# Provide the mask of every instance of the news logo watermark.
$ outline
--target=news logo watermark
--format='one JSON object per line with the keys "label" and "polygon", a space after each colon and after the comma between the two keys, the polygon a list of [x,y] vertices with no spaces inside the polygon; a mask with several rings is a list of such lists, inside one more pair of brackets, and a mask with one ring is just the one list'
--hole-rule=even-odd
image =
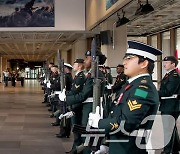
{"label": "news logo watermark", "polygon": [[[151,115],[145,118],[144,118],[140,125],[147,125],[153,122],[152,128],[150,129],[144,129],[134,130],[134,131],[130,133],[126,131],[124,126],[126,121],[121,121],[118,128],[114,131],[109,133],[110,136],[115,135],[116,135],[116,133],[120,132],[127,136],[133,136],[136,138],[135,143],[138,148],[143,149],[153,150],[157,149],[161,149],[165,147],[169,142],[171,139],[175,125],[175,120],[173,116],[169,115]],[[91,128],[88,124],[86,127],[86,131],[89,132],[94,132],[91,134],[82,134],[82,138],[83,137],[87,138],[85,140],[84,146],[88,146],[91,138],[95,138],[94,139],[92,146],[97,146],[98,141],[101,137],[105,137],[105,130],[103,129],[91,129]],[[128,138],[127,140],[122,139],[114,140],[108,139],[110,140],[106,140],[106,142],[113,143],[125,142],[129,142]],[[141,140],[145,139],[145,144],[142,144]]]}

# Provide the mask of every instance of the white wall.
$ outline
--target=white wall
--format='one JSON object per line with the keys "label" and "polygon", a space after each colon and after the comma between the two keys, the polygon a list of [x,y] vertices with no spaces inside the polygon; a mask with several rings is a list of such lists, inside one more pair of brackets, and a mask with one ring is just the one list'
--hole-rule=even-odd
{"label": "white wall", "polygon": [[86,39],[80,39],[82,40],[77,40],[73,45],[73,51],[72,49],[73,55],[72,59],[73,61],[78,58],[84,59],[85,55],[85,53],[87,50],[87,43]]}
{"label": "white wall", "polygon": [[123,6],[129,2],[131,0],[118,0],[112,7],[107,10],[106,9],[106,0],[86,0],[86,28],[89,29],[93,28],[94,26],[103,20],[111,14],[116,11]]}
{"label": "white wall", "polygon": [[[127,26],[126,25],[116,28],[115,29],[114,44],[115,46],[114,50],[112,44],[106,45],[102,45],[101,47],[101,51],[108,57],[106,61],[105,65],[107,65],[111,67],[115,67],[119,64],[122,64],[123,60],[123,58],[127,49]],[[107,22],[109,23],[102,23],[105,25],[101,26],[104,28],[101,30],[113,30],[113,23],[111,22]]]}
{"label": "white wall", "polygon": [[68,31],[80,31],[85,30],[85,0],[55,0],[55,27],[33,27],[17,28],[0,28],[0,31]]}

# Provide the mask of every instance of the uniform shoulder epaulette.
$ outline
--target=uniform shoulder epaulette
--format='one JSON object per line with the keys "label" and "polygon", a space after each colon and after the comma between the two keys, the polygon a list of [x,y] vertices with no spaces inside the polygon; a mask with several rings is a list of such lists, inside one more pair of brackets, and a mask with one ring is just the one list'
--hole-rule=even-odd
{"label": "uniform shoulder epaulette", "polygon": [[140,88],[148,89],[148,87],[144,85],[139,85],[139,89]]}
{"label": "uniform shoulder epaulette", "polygon": [[79,76],[79,77],[83,77],[83,76],[82,72]]}
{"label": "uniform shoulder epaulette", "polygon": [[149,87],[148,87],[146,83],[149,82],[145,79],[142,79],[140,82],[140,83],[135,90],[134,95],[135,96],[142,97],[143,98],[147,98],[148,92]]}
{"label": "uniform shoulder epaulette", "polygon": [[141,83],[147,83],[147,81],[148,80],[145,79],[141,80]]}

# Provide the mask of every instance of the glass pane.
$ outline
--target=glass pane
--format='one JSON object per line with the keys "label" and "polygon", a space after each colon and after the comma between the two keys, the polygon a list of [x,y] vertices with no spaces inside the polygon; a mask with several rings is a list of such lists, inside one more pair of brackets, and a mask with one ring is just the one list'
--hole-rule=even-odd
{"label": "glass pane", "polygon": [[[157,48],[157,35],[155,35],[151,37],[151,46],[154,46],[152,47]],[[155,66],[153,72],[155,73],[152,74],[152,78],[153,80],[157,80],[157,73],[158,75],[157,66],[157,62],[155,62]]]}
{"label": "glass pane", "polygon": [[30,68],[26,67],[28,68],[25,68],[26,76],[24,77],[28,79],[29,78]]}
{"label": "glass pane", "polygon": [[176,44],[176,56],[179,60],[178,59],[179,62],[177,67],[180,74],[180,28],[178,28],[176,32],[176,41],[177,39]]}
{"label": "glass pane", "polygon": [[[165,31],[162,35],[162,48],[163,54],[162,55],[162,59],[167,56],[170,56],[170,31],[166,32]],[[163,63],[162,66],[162,78],[166,72],[163,67]]]}
{"label": "glass pane", "polygon": [[147,43],[147,37],[128,37],[128,40],[134,40],[145,43],[146,45]]}

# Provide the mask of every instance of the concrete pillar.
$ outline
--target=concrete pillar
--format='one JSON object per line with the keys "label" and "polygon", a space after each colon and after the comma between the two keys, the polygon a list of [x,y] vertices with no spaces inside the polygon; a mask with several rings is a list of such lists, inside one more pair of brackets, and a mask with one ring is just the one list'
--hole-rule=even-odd
{"label": "concrete pillar", "polygon": [[81,40],[77,40],[73,45],[72,52],[72,61],[74,62],[75,59],[80,58],[84,59],[85,55],[86,50],[87,52],[87,40],[85,39],[79,39]]}
{"label": "concrete pillar", "polygon": [[[158,88],[157,86],[158,90],[160,87],[160,82],[162,79],[162,56],[158,56],[157,59],[158,63],[157,61],[157,67],[158,73],[157,71],[158,77],[157,75],[158,85],[157,84]],[[161,50],[162,50],[162,33],[158,33],[157,36],[157,48]]]}
{"label": "concrete pillar", "polygon": [[175,29],[171,29],[170,32],[170,54],[171,56],[175,56],[176,46],[176,35],[175,37],[176,33],[175,35]]}
{"label": "concrete pillar", "polygon": [[0,84],[3,80],[3,76],[2,63],[2,56],[0,56]]}
{"label": "concrete pillar", "polygon": [[64,59],[64,62],[67,62],[67,51],[65,50],[61,50],[61,58]]}
{"label": "concrete pillar", "polygon": [[148,36],[147,39],[147,44],[150,45],[151,45],[152,41],[152,40],[151,36]]}
{"label": "concrete pillar", "polygon": [[119,64],[122,64],[123,60],[123,58],[127,49],[127,26],[125,25],[118,27],[114,27],[114,34],[113,31],[113,25],[115,26],[113,22],[112,21],[107,23],[108,22],[103,23],[103,29],[101,30],[111,30],[114,35],[114,36],[111,37],[114,38],[114,49],[113,47],[113,43],[112,43],[108,45],[102,45],[101,47],[101,51],[107,56],[106,65],[110,66],[111,67],[115,67]]}
{"label": "concrete pillar", "polygon": [[5,69],[10,68],[10,64],[7,60],[7,58],[2,57],[2,71],[7,70]]}
{"label": "concrete pillar", "polygon": [[3,71],[7,69],[8,68],[10,68],[10,63],[6,60],[8,59],[1,56],[0,59],[0,82],[4,81],[3,80]]}

